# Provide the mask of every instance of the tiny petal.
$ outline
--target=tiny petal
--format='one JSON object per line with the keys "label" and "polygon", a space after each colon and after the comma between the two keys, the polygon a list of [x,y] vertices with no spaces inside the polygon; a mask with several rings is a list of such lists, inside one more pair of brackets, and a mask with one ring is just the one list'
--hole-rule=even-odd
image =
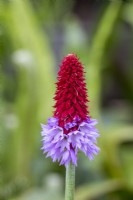
{"label": "tiny petal", "polygon": [[53,117],[49,118],[48,119],[48,125],[51,126],[57,126],[58,124],[58,119]]}
{"label": "tiny petal", "polygon": [[78,116],[74,117],[74,121],[77,122],[81,121],[80,120],[80,118],[81,117]]}
{"label": "tiny petal", "polygon": [[69,151],[65,151],[62,157],[62,159],[60,163],[60,165],[61,165],[65,164],[69,157]]}
{"label": "tiny petal", "polygon": [[95,119],[91,119],[89,123],[90,125],[94,125],[98,124],[98,121]]}
{"label": "tiny petal", "polygon": [[77,124],[76,122],[70,122],[66,124],[65,123],[64,127],[66,130],[70,130],[69,129],[74,127],[78,125]]}
{"label": "tiny petal", "polygon": [[49,130],[49,126],[42,124],[41,125],[42,129],[41,134],[42,136],[47,135],[47,134]]}
{"label": "tiny petal", "polygon": [[80,131],[86,133],[84,134],[89,134],[93,136],[94,137],[99,137],[99,133],[98,135],[97,130],[94,126],[89,127],[91,126],[87,123],[83,122],[82,122],[79,127],[79,129]]}
{"label": "tiny petal", "polygon": [[68,140],[62,140],[61,143],[60,151],[62,152],[63,151],[66,149],[68,149],[66,150],[70,149],[70,144]]}
{"label": "tiny petal", "polygon": [[73,164],[77,166],[77,157],[75,152],[72,148],[70,151],[70,153],[72,161]]}

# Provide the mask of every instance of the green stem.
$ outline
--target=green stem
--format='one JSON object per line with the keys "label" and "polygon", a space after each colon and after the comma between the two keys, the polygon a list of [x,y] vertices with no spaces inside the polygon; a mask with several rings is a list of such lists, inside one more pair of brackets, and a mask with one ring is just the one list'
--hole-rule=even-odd
{"label": "green stem", "polygon": [[74,196],[75,184],[75,167],[71,162],[66,168],[66,178],[65,193],[65,200],[74,200]]}

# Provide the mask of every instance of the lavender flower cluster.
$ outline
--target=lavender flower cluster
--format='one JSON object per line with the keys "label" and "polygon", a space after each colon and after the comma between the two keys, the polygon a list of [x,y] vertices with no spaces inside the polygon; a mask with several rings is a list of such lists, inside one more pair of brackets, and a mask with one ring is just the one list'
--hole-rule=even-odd
{"label": "lavender flower cluster", "polygon": [[[47,157],[51,157],[54,163],[56,161],[60,162],[60,165],[64,165],[66,166],[71,162],[75,165],[77,165],[77,154],[79,150],[81,151],[91,160],[93,159],[95,154],[98,154],[100,149],[96,145],[96,138],[100,136],[99,135],[98,130],[94,127],[97,123],[97,120],[88,118],[87,116],[87,120],[81,123],[76,131],[69,132],[68,134],[64,134],[63,129],[62,127],[58,126],[58,119],[53,117],[48,119],[48,121],[47,125],[41,124],[42,128],[42,132],[41,133],[43,138],[42,141],[43,145],[42,146],[43,153],[47,153]],[[73,127],[77,125],[76,120],[71,123],[67,123],[65,126],[65,129],[68,130]]]}

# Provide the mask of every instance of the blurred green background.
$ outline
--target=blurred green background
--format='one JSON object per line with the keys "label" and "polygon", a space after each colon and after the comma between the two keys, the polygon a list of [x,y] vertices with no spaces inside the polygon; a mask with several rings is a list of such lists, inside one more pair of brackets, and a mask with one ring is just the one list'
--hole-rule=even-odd
{"label": "blurred green background", "polygon": [[0,0],[0,17],[1,21],[0,36],[1,41],[0,46],[0,139],[0,200],[64,200],[64,190],[65,168],[57,163],[52,163],[51,159],[46,159],[41,150],[40,123],[46,123],[47,118],[52,116],[53,97],[55,90],[56,75],[62,58],[69,53],[76,53],[85,67],[87,84],[89,97],[91,102],[89,104],[91,116],[98,119],[99,123],[98,128],[100,130],[101,136],[98,141],[101,151],[94,161],[89,161],[83,154],[79,153],[78,166],[76,169],[76,183],[75,200],[133,200],[133,4],[132,0],[68,0]]}

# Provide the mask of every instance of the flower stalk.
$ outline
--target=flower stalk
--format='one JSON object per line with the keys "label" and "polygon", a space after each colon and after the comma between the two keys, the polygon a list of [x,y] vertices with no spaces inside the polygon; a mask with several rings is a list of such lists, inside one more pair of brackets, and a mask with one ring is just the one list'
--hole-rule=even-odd
{"label": "flower stalk", "polygon": [[74,196],[75,184],[75,164],[74,166],[71,162],[66,168],[66,176],[65,191],[65,200],[74,200]]}

